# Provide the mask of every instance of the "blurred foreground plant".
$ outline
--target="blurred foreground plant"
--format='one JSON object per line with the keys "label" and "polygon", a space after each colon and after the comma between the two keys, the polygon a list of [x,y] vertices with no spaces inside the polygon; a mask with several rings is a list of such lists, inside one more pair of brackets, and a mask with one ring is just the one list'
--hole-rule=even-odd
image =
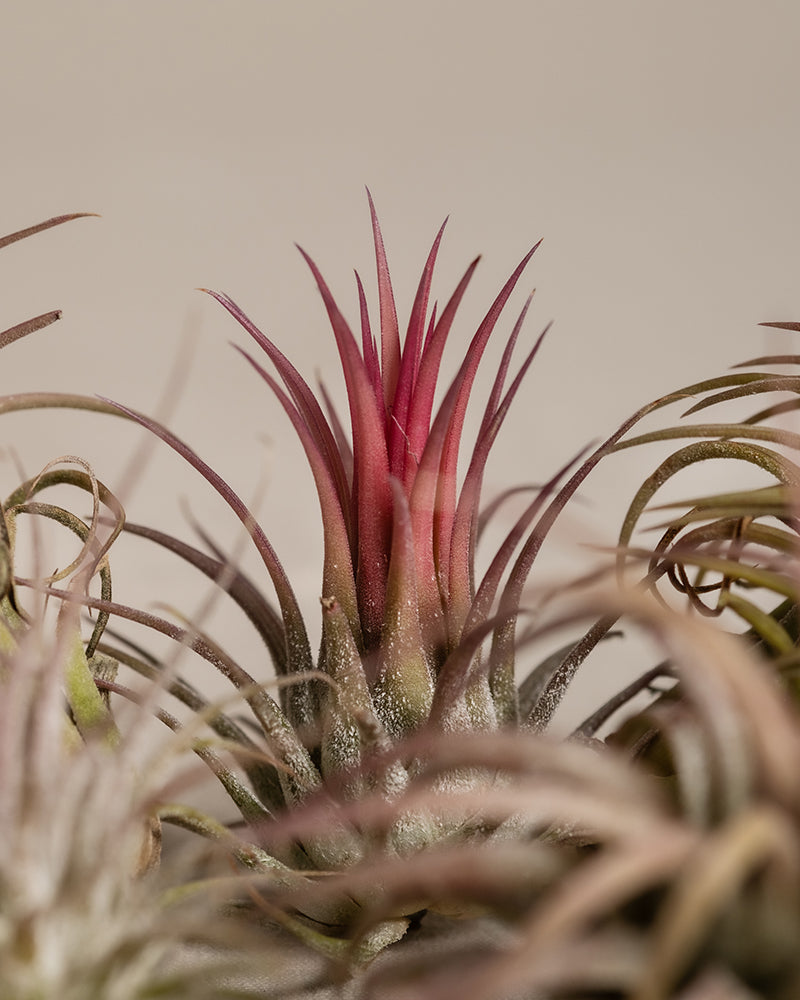
{"label": "blurred foreground plant", "polygon": [[[219,923],[220,896],[212,890],[186,898],[174,888],[186,879],[191,858],[173,857],[158,875],[161,840],[159,810],[179,790],[197,781],[197,769],[186,766],[192,742],[182,733],[153,746],[146,726],[158,688],[144,695],[142,707],[128,711],[122,728],[112,716],[107,693],[98,685],[114,682],[119,664],[96,649],[109,615],[100,613],[88,641],[82,641],[79,611],[94,574],[99,575],[103,597],[112,596],[108,552],[123,523],[122,508],[85,462],[68,455],[49,464],[41,474],[15,490],[0,508],[0,945],[0,997],[7,1000],[141,1000],[158,996],[212,1000],[244,996],[241,982],[280,970],[284,962],[259,935],[259,951],[248,947],[248,929]],[[38,531],[33,531],[35,579],[17,575],[18,519],[57,522],[78,538],[78,553],[63,570],[43,575],[40,568],[51,555]],[[62,504],[41,502],[36,494],[54,484],[70,484],[92,496],[93,517],[83,521]],[[57,320],[61,312],[54,310],[0,333],[0,348]],[[0,248],[81,215],[63,216],[0,239]],[[68,587],[53,616],[48,610],[47,589],[60,582]],[[29,406],[32,399],[8,395],[1,400],[7,409]],[[111,528],[101,525],[99,514],[103,504],[116,517]],[[29,592],[24,608],[18,597],[20,587]]]}

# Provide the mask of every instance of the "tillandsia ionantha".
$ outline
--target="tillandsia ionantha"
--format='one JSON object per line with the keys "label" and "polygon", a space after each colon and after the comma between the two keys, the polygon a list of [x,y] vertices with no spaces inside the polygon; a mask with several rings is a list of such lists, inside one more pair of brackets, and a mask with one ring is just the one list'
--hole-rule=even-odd
{"label": "tillandsia ionantha", "polygon": [[[262,730],[256,741],[232,719],[211,713],[203,699],[183,682],[172,682],[170,690],[196,711],[208,711],[211,725],[238,753],[251,786],[243,785],[216,760],[213,766],[259,841],[272,819],[334,789],[346,799],[373,796],[394,801],[412,782],[421,762],[396,748],[419,733],[492,732],[510,726],[541,727],[540,703],[554,709],[558,693],[541,673],[518,692],[514,677],[515,626],[525,583],[544,538],[561,509],[599,459],[641,412],[567,475],[573,461],[539,489],[497,551],[482,579],[476,579],[475,554],[481,523],[481,487],[490,451],[544,335],[540,336],[510,378],[512,356],[531,299],[527,301],[509,332],[461,482],[457,470],[468,403],[486,346],[537,244],[513,271],[470,340],[452,383],[437,401],[440,364],[457,311],[478,263],[474,260],[441,310],[430,304],[434,267],[444,228],[438,232],[424,266],[404,338],[401,334],[381,230],[370,198],[378,287],[378,325],[370,317],[363,285],[357,280],[361,336],[354,335],[315,264],[304,254],[323,301],[338,348],[350,411],[349,436],[323,390],[322,403],[279,348],[226,295],[210,292],[246,330],[277,369],[276,379],[249,353],[241,351],[281,403],[305,450],[318,495],[323,527],[322,638],[316,661],[290,581],[265,533],[237,494],[188,446],[156,421],[109,401],[93,401],[92,408],[129,416],[146,426],[188,460],[223,497],[244,524],[264,562],[278,598],[278,610],[214,548],[211,556],[154,530],[127,524],[125,528],[167,546],[226,587],[261,632],[282,683],[280,705],[254,677],[201,634],[101,598],[85,598],[88,605],[154,627],[188,644],[214,662],[241,691]],[[333,822],[272,860],[256,845],[238,850],[239,857],[294,885],[287,866],[309,872],[347,869],[375,849],[375,834]],[[381,839],[381,849],[405,857],[435,843],[507,834],[501,822],[446,816],[429,807],[401,815]],[[440,790],[494,780],[479,768],[454,768],[439,781]],[[334,935],[344,933],[354,916],[352,899],[320,918]],[[219,827],[193,813],[162,810],[162,818],[216,835]],[[99,649],[153,677],[155,668],[127,650],[101,643]],[[363,953],[403,931],[409,913],[401,912],[381,929]],[[416,901],[414,911],[437,906],[435,897]],[[39,478],[37,491],[56,480]]]}
{"label": "tillandsia ionantha", "polygon": [[[282,405],[306,453],[318,495],[323,524],[322,641],[315,659],[292,585],[264,531],[240,497],[193,449],[156,421],[109,400],[45,393],[0,398],[0,412],[26,407],[73,406],[135,419],[180,453],[224,499],[248,531],[274,586],[278,608],[215,545],[206,529],[199,529],[205,551],[151,528],[127,523],[113,496],[84,469],[49,469],[14,492],[6,508],[49,515],[34,497],[50,486],[67,482],[107,505],[117,530],[125,530],[167,547],[219,584],[244,609],[271,655],[281,694],[273,700],[268,677],[245,670],[199,629],[114,603],[107,588],[97,597],[44,590],[100,612],[87,652],[104,654],[161,684],[215,731],[217,744],[197,738],[193,748],[218,777],[241,813],[246,827],[235,832],[190,808],[161,804],[160,817],[220,840],[249,873],[279,888],[287,910],[269,914],[329,954],[368,958],[403,932],[412,915],[424,909],[452,910],[453,894],[440,883],[387,897],[379,877],[354,877],[359,862],[428,857],[436,849],[528,843],[530,833],[558,824],[559,816],[521,819],[513,808],[488,805],[514,773],[510,755],[468,753],[463,736],[505,738],[512,732],[545,730],[572,675],[618,616],[607,612],[575,643],[548,658],[517,685],[518,618],[531,568],[555,519],[597,463],[619,447],[688,435],[703,438],[660,466],[633,501],[620,542],[626,548],[642,511],[669,476],[701,459],[736,458],[759,465],[779,481],[769,494],[749,492],[713,498],[670,526],[647,573],[647,583],[669,575],[696,605],[712,586],[764,644],[786,655],[793,638],[785,607],[762,613],[741,592],[751,583],[796,605],[796,583],[782,567],[758,565],[759,554],[793,552],[790,534],[756,522],[777,512],[790,532],[796,530],[790,490],[797,471],[768,444],[794,445],[796,440],[762,424],[779,411],[769,407],[745,422],[673,428],[632,439],[626,434],[641,417],[675,399],[708,392],[707,405],[738,394],[794,390],[790,377],[748,371],[697,384],[640,409],[592,453],[578,456],[538,489],[478,580],[474,560],[480,529],[495,505],[481,510],[481,488],[490,450],[541,342],[539,338],[510,378],[512,356],[528,306],[527,302],[511,329],[462,476],[457,471],[466,411],[486,345],[535,248],[517,266],[471,339],[452,383],[437,393],[441,356],[476,264],[472,263],[441,311],[429,303],[441,230],[424,266],[404,339],[400,330],[380,228],[370,202],[378,281],[378,323],[370,315],[363,286],[358,280],[360,335],[354,335],[314,263],[306,257],[336,338],[350,411],[350,434],[322,391],[321,400],[284,355],[225,294],[211,293],[250,335],[278,373],[276,379],[252,353],[242,352]],[[213,663],[234,684],[257,724],[229,715],[160,663],[102,633],[107,613],[165,633]],[[652,670],[589,717],[578,733],[589,738],[637,691],[645,691],[660,674],[674,681],[675,671],[668,663]],[[713,787],[704,802],[691,784],[678,797],[695,822],[713,822],[719,812]],[[358,952],[345,940],[366,913],[381,915],[368,935],[360,925]],[[100,688],[133,698],[116,680],[97,677]],[[532,757],[550,752],[525,740],[519,744]],[[334,871],[352,873],[351,882],[329,878]],[[161,709],[160,718],[175,729],[181,724]],[[687,566],[699,566],[699,578],[690,582]],[[452,872],[468,862],[456,853]],[[634,753],[646,745],[636,732]],[[500,883],[513,895],[513,877]],[[692,779],[678,766],[678,782]]]}
{"label": "tillandsia ionantha", "polygon": [[[380,349],[372,332],[363,287],[359,284],[362,329],[360,348],[314,264],[308,261],[325,303],[339,350],[350,404],[351,441],[331,408],[327,415],[302,377],[226,296],[215,296],[241,322],[275,364],[284,388],[249,355],[248,360],[272,387],[298,433],[313,473],[321,507],[324,537],[321,650],[316,665],[292,587],[264,533],[236,494],[193,452],[157,423],[108,402],[45,394],[3,400],[8,410],[28,406],[81,406],[135,417],[183,454],[215,486],[246,525],[266,565],[278,598],[279,612],[217,553],[212,558],[158,533],[126,526],[170,547],[223,584],[248,612],[271,652],[278,675],[285,680],[280,707],[262,686],[204,637],[112,602],[105,555],[124,518],[112,495],[86,470],[49,468],[17,489],[6,504],[7,511],[56,515],[33,497],[52,486],[69,483],[94,495],[93,533],[100,500],[113,512],[115,530],[95,559],[103,583],[100,598],[82,598],[101,613],[87,649],[90,658],[108,652],[141,672],[154,674],[153,663],[98,641],[109,611],[163,630],[207,656],[240,688],[262,729],[263,743],[254,740],[233,720],[213,711],[187,684],[174,679],[169,689],[198,713],[206,713],[213,728],[237,752],[252,787],[244,786],[207,746],[197,750],[216,773],[256,833],[273,816],[311,799],[328,783],[343,784],[346,798],[376,793],[394,799],[414,776],[416,764],[391,749],[426,726],[440,732],[491,730],[520,718],[513,678],[513,637],[499,633],[492,666],[482,664],[477,653],[498,623],[513,627],[520,592],[541,537],[533,536],[517,562],[495,614],[501,579],[524,532],[544,506],[556,480],[535,499],[502,547],[479,587],[473,577],[480,488],[489,451],[542,338],[530,351],[507,390],[503,388],[528,304],[512,329],[494,381],[468,469],[459,493],[456,468],[466,408],[484,349],[535,247],[520,262],[476,331],[453,383],[435,410],[439,366],[453,320],[477,264],[473,262],[440,315],[427,309],[441,230],[426,261],[404,343],[401,338],[380,228],[371,210],[379,286]],[[341,869],[361,859],[374,838],[335,825],[294,845],[283,860],[306,871]],[[407,854],[433,842],[476,833],[463,819],[448,823],[427,809],[400,817],[383,845],[392,853]],[[239,858],[293,886],[291,870],[252,845],[238,848]],[[221,837],[219,825],[190,811],[162,809],[163,818]],[[326,922],[339,933],[351,922],[349,901],[334,917],[326,906]],[[404,920],[384,923],[369,948],[403,931]],[[60,507],[56,517],[79,535],[83,529]],[[96,678],[105,691],[123,691],[112,678]],[[388,763],[377,769],[373,760],[382,754]],[[53,594],[55,578],[43,581]]]}

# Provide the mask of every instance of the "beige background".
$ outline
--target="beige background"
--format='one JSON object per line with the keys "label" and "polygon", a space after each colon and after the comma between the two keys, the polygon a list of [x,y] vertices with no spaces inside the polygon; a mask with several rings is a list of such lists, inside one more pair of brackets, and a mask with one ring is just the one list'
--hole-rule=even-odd
{"label": "beige background", "polygon": [[[103,213],[6,250],[0,262],[3,327],[57,305],[65,310],[61,323],[3,352],[2,392],[55,389],[104,394],[152,412],[157,407],[186,328],[194,347],[190,373],[168,421],[249,499],[266,483],[259,510],[312,618],[317,615],[319,533],[311,482],[284,416],[227,342],[248,343],[225,313],[194,288],[203,285],[228,291],[305,370],[336,382],[335,358],[321,306],[293,240],[315,256],[350,317],[356,318],[352,266],[373,281],[365,184],[371,186],[381,217],[403,316],[435,229],[450,214],[436,290],[443,298],[474,254],[485,255],[454,336],[451,365],[500,284],[532,241],[545,237],[514,307],[535,284],[538,294],[528,322],[529,339],[551,318],[556,323],[499,445],[486,487],[489,494],[516,480],[541,480],[588,439],[609,431],[643,401],[775,346],[791,347],[790,338],[766,338],[757,321],[800,318],[798,191],[800,172],[800,4],[773,0],[533,2],[274,2],[270,0],[53,0],[0,6],[0,230],[8,232],[60,212],[86,210]],[[2,442],[14,448],[29,473],[60,453],[82,453],[114,487],[140,434],[104,418],[26,414],[4,418]],[[159,450],[125,499],[131,519],[157,520],[185,533],[177,498],[189,495],[194,512],[226,543],[235,536],[235,524],[197,477]],[[564,566],[580,541],[611,542],[637,473],[620,460],[597,474],[551,547],[540,583]],[[168,599],[189,613],[201,591],[183,589],[176,566],[148,549],[143,562],[117,570],[117,596],[123,600]],[[257,673],[261,656],[236,618],[224,641]],[[8,450],[0,467],[4,494],[18,479]]]}

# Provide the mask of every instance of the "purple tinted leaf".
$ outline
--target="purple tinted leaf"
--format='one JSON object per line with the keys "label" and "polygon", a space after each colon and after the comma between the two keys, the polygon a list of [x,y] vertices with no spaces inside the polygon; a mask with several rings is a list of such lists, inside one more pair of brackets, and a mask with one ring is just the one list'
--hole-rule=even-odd
{"label": "purple tinted leaf", "polygon": [[[244,820],[251,823],[262,823],[272,818],[269,809],[255,797],[250,789],[243,785],[238,775],[204,742],[195,741],[192,747],[193,752],[204,762],[218,779],[231,799],[239,809]],[[142,698],[138,693],[127,687],[113,681],[97,679],[98,688],[117,695],[137,704],[141,704]],[[174,732],[179,732],[184,728],[178,719],[163,709],[156,709],[154,713],[157,719]]]}
{"label": "purple tinted leaf", "polygon": [[782,329],[796,332],[800,332],[800,322],[790,321],[786,322],[763,322],[759,324],[761,326]]}
{"label": "purple tinted leaf", "polygon": [[210,663],[239,690],[260,724],[270,750],[286,768],[287,775],[281,775],[288,801],[295,802],[318,788],[320,777],[308,752],[300,742],[294,730],[276,703],[261,685],[256,684],[254,678],[219,648],[195,630],[183,628],[148,612],[110,601],[89,596],[77,597],[69,592],[50,587],[42,587],[43,592],[66,601],[79,601],[82,605],[129,620],[166,636],[195,652]]}
{"label": "purple tinted leaf", "polygon": [[[617,712],[641,692],[647,690],[655,690],[653,686],[655,681],[664,678],[674,681],[674,674],[669,664],[665,662],[657,665],[623,688],[590,715],[572,734],[573,738],[584,739],[595,736],[598,730]],[[621,633],[607,633],[606,638],[613,637]]]}
{"label": "purple tinted leaf", "polygon": [[360,627],[348,527],[340,505],[333,474],[309,429],[298,410],[272,377],[246,352],[237,348],[269,386],[289,417],[303,447],[314,478],[322,517],[324,542],[323,591],[326,595],[335,595],[345,611],[354,634],[360,638]]}
{"label": "purple tinted leaf", "polygon": [[0,237],[0,249],[13,243],[48,229],[79,218],[98,217],[97,213],[74,213],[55,217],[35,225],[2,237]]}
{"label": "purple tinted leaf", "polygon": [[541,242],[540,240],[523,258],[508,280],[485,316],[471,342],[455,380],[458,387],[457,395],[449,417],[440,459],[434,522],[434,552],[440,581],[449,581],[450,544],[452,537],[452,525],[455,513],[457,461],[466,409],[474,380],[487,342],[506,303],[529,261]]}
{"label": "purple tinted leaf", "polygon": [[[551,502],[529,535],[513,567],[501,597],[499,607],[502,614],[513,614],[520,606],[522,591],[536,557],[547,534],[560,513],[592,470],[626,432],[646,415],[661,406],[668,397],[664,397],[639,409],[584,461]],[[512,617],[510,623],[495,632],[490,657],[490,681],[493,690],[503,693],[514,683],[514,659],[515,625]]]}
{"label": "purple tinted leaf", "polygon": [[199,717],[204,714],[209,727],[228,743],[239,744],[244,752],[240,763],[261,801],[270,809],[279,810],[285,807],[285,800],[273,764],[264,759],[265,755],[263,747],[256,744],[234,720],[221,711],[212,712],[210,703],[191,685],[182,677],[171,674],[169,682],[165,683],[163,665],[144,654],[147,659],[136,656],[124,649],[101,642],[97,650],[107,654],[137,673],[160,686]]}
{"label": "purple tinted leaf", "polygon": [[[433,586],[426,585],[420,595],[420,609],[423,622],[432,621],[438,622],[449,599],[449,560],[456,491],[455,481],[458,440],[469,393],[486,342],[506,301],[529,259],[539,245],[538,242],[520,263],[486,315],[467,350],[465,357],[438,410],[424,444],[410,499],[418,573],[420,580],[437,580],[440,595],[436,595]],[[477,262],[474,261],[442,315],[441,334],[438,329],[432,338],[430,352],[423,358],[420,379],[421,391],[433,393],[441,349],[457,305]],[[434,366],[426,370],[426,362],[430,359]],[[428,402],[423,399],[423,414]],[[450,444],[450,455],[445,451]],[[459,404],[462,412],[457,414]]]}
{"label": "purple tinted leaf", "polygon": [[496,552],[479,586],[465,623],[465,629],[472,629],[490,612],[503,574],[516,548],[529,526],[563,477],[582,457],[588,449],[584,449],[560,468],[553,477],[539,488],[536,496],[517,520]]}
{"label": "purple tinted leaf", "polygon": [[124,528],[126,532],[149,540],[169,550],[192,565],[210,579],[224,586],[225,592],[229,594],[251,622],[269,650],[277,675],[282,676],[287,673],[285,633],[280,617],[257,587],[240,571],[228,563],[216,549],[215,558],[172,536],[146,526],[126,522]]}
{"label": "purple tinted leaf", "polygon": [[263,334],[240,308],[226,295],[206,289],[201,289],[218,301],[263,349],[275,366],[290,395],[316,442],[317,447],[325,459],[335,483],[341,507],[349,521],[350,496],[346,476],[334,438],[319,404],[310,387],[291,363],[272,341]]}
{"label": "purple tinted leaf", "polygon": [[539,492],[543,488],[541,483],[529,483],[507,488],[498,494],[489,502],[481,506],[478,519],[477,537],[478,543],[492,519],[496,516],[500,508],[510,499],[521,494]]}
{"label": "purple tinted leaf", "polygon": [[30,319],[0,332],[0,349],[30,334],[48,326],[61,318],[61,310],[54,310]]}
{"label": "purple tinted leaf", "polygon": [[453,523],[450,559],[449,593],[450,635],[457,636],[464,624],[475,590],[474,569],[480,497],[486,463],[492,446],[523,380],[549,328],[544,330],[525,359],[520,369],[502,401],[498,402],[513,347],[519,333],[531,300],[528,299],[509,339],[500,368],[495,379],[479,433],[464,480]]}
{"label": "purple tinted leaf", "polygon": [[[495,376],[478,433],[478,440],[486,433],[489,426],[495,421],[512,356],[526,317],[535,293],[531,293],[524,304],[505,346],[497,372]],[[553,323],[548,323],[537,339],[523,366],[526,371]],[[518,374],[516,382],[520,382],[523,375]],[[509,405],[516,391],[515,389],[509,400]]]}
{"label": "purple tinted leaf", "polygon": [[314,668],[305,625],[296,598],[283,568],[266,536],[245,504],[224,480],[215,472],[187,445],[161,424],[127,407],[109,400],[101,401],[145,427],[168,445],[197,470],[225,501],[246,529],[252,539],[273,582],[281,609],[286,637],[288,669],[290,673],[308,671]]}
{"label": "purple tinted leaf", "polygon": [[458,395],[458,385],[455,381],[450,387],[439,409],[422,454],[409,501],[418,581],[425,581],[418,594],[420,615],[428,648],[446,650],[446,627],[445,608],[448,597],[446,593],[447,579],[440,573],[434,543],[439,464],[448,424],[448,419]]}

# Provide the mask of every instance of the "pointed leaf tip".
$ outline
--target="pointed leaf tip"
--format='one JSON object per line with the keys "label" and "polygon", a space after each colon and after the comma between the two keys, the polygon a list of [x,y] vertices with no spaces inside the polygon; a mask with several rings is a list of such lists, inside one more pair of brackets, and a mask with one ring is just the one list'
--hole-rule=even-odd
{"label": "pointed leaf tip", "polygon": [[72,213],[51,218],[45,221],[7,235],[0,237],[0,249],[1,249],[13,243],[48,229],[76,219],[88,217],[101,217],[96,213]]}
{"label": "pointed leaf tip", "polygon": [[783,322],[776,321],[774,322],[762,322],[758,324],[760,326],[787,330],[795,332],[800,332],[800,322],[787,321]]}

